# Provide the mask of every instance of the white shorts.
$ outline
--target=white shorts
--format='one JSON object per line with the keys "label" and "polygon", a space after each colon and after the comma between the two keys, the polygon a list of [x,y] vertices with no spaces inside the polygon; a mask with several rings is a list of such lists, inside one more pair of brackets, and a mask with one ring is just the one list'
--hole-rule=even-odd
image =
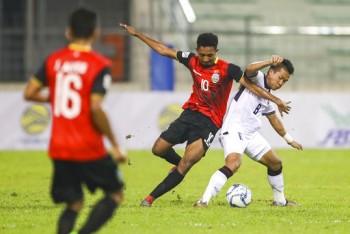
{"label": "white shorts", "polygon": [[219,138],[221,144],[224,150],[224,154],[225,158],[232,153],[238,153],[242,155],[244,152],[247,156],[256,161],[259,161],[271,148],[270,144],[259,134],[261,133],[256,132],[250,135],[244,134],[244,131],[237,126],[230,131],[225,131],[225,130],[220,133]]}

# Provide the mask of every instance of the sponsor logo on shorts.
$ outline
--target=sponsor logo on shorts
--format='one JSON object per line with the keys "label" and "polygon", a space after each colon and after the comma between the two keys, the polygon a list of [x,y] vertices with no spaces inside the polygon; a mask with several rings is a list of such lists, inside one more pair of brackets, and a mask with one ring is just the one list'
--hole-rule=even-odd
{"label": "sponsor logo on shorts", "polygon": [[208,148],[209,148],[214,138],[214,134],[212,133],[210,133],[207,139],[204,139],[204,141]]}

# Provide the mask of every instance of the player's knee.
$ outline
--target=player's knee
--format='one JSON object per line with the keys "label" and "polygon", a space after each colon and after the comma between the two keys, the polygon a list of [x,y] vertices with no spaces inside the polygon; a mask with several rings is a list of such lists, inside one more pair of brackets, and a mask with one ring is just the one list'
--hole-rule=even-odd
{"label": "player's knee", "polygon": [[192,167],[194,165],[201,159],[199,158],[200,159],[195,158],[183,157],[180,162],[178,166],[178,171],[181,173],[187,173]]}
{"label": "player's knee", "polygon": [[241,161],[242,161],[240,156],[233,155],[229,155],[226,159],[225,162],[226,160],[226,166],[231,169],[231,171],[235,173],[239,168],[241,165]]}
{"label": "player's knee", "polygon": [[233,162],[228,162],[230,163],[226,164],[227,167],[231,169],[231,171],[235,173],[239,168],[241,165],[241,161],[231,161]]}
{"label": "player's knee", "polygon": [[156,143],[152,148],[152,152],[155,156],[162,157],[163,157],[164,153],[165,154],[161,149],[161,147],[159,147]]}
{"label": "player's knee", "polygon": [[270,165],[270,169],[273,171],[277,171],[281,169],[282,167],[282,160],[280,158],[276,158]]}
{"label": "player's knee", "polygon": [[124,199],[124,193],[122,189],[121,191],[115,192],[111,194],[110,195],[110,196],[118,205],[122,203]]}
{"label": "player's knee", "polygon": [[77,213],[78,213],[82,210],[83,206],[83,202],[80,200],[76,200],[78,201],[69,202],[67,205],[68,209],[69,209]]}
{"label": "player's knee", "polygon": [[184,164],[186,168],[190,168],[191,167],[199,161],[197,160],[192,159],[194,158],[183,158],[183,166]]}

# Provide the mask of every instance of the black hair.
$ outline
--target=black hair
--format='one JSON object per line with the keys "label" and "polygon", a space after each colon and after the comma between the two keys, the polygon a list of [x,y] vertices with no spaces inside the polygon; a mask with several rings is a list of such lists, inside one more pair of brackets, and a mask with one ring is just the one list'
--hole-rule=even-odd
{"label": "black hair", "polygon": [[283,59],[282,64],[286,67],[289,74],[292,75],[294,72],[294,67],[291,61],[287,59]]}
{"label": "black hair", "polygon": [[71,13],[71,14],[69,18],[69,27],[70,27],[72,31],[73,37],[80,38],[88,38],[92,36],[95,29],[96,29],[98,21],[97,13],[93,11],[89,10],[85,8],[80,8]]}
{"label": "black hair", "polygon": [[217,49],[218,41],[218,36],[212,33],[203,33],[199,35],[197,39],[197,48],[202,47],[215,47],[213,48]]}
{"label": "black hair", "polygon": [[278,65],[274,66],[271,66],[270,69],[273,69],[275,72],[280,70],[283,67],[281,66],[285,66],[285,67],[290,75],[292,75],[294,72],[294,67],[291,61],[287,59],[283,59],[282,63]]}

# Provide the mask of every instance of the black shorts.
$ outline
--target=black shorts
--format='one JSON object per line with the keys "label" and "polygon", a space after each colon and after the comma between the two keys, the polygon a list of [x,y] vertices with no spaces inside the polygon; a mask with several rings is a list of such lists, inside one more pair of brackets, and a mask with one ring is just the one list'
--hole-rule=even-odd
{"label": "black shorts", "polygon": [[82,186],[84,184],[86,185],[90,192],[94,192],[97,188],[101,188],[105,193],[121,191],[124,187],[124,184],[121,178],[120,172],[117,165],[113,160],[109,154],[105,157],[98,160],[86,162],[78,162],[58,160],[53,160],[54,172],[52,182],[51,195],[55,203],[76,201],[77,200],[82,200],[84,197]]}
{"label": "black shorts", "polygon": [[160,136],[162,138],[168,142],[175,145],[176,144],[184,143],[186,140],[188,145],[199,139],[202,139],[205,152],[209,147],[213,140],[218,129],[211,119],[203,114],[197,111],[193,111],[189,109],[185,109],[182,113],[179,118],[178,118],[170,124],[169,128],[163,132]]}

